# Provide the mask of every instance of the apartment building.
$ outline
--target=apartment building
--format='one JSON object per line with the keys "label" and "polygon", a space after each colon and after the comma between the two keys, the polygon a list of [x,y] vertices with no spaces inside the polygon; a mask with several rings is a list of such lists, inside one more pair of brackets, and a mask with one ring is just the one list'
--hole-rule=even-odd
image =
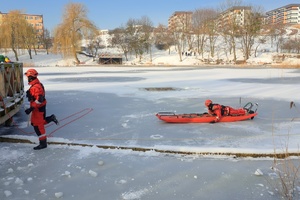
{"label": "apartment building", "polygon": [[191,30],[192,24],[192,16],[193,12],[185,11],[177,11],[172,14],[173,15],[169,18],[168,23],[168,30],[178,30],[178,29],[186,31],[187,30]]}
{"label": "apartment building", "polygon": [[300,24],[300,4],[289,4],[287,5],[282,7],[266,12],[266,16],[265,20],[266,24]]}
{"label": "apartment building", "polygon": [[222,26],[223,27],[230,23],[234,22],[238,25],[242,26],[244,25],[246,20],[247,20],[247,16],[251,11],[251,7],[247,6],[234,6],[230,8],[219,14],[217,21],[218,26]]}
{"label": "apartment building", "polygon": [[35,29],[39,35],[43,35],[44,31],[44,28],[43,15],[26,15],[24,14],[25,19],[29,22],[34,29],[35,27]]}
{"label": "apartment building", "polygon": [[[24,14],[22,14],[29,24],[31,24],[31,26],[35,29],[39,36],[43,36],[44,32],[44,28],[43,15]],[[1,24],[4,19],[5,21],[5,16],[9,13],[1,13],[0,11],[0,22]]]}
{"label": "apartment building", "polygon": [[[247,6],[235,6],[230,8],[219,14],[218,18],[217,18],[216,22],[218,26],[225,26],[230,23],[234,22],[239,25],[244,25],[247,17],[247,14],[251,12],[251,7]],[[177,11],[172,14],[168,21],[168,29],[171,30],[181,29],[186,30],[191,30],[192,24],[192,18],[193,12],[181,11]]]}

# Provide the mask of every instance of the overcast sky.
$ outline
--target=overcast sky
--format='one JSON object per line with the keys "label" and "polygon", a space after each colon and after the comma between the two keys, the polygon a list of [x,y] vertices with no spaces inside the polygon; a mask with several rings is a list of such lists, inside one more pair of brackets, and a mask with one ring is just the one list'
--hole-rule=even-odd
{"label": "overcast sky", "polygon": [[[139,19],[143,16],[147,16],[152,21],[154,26],[157,26],[159,23],[167,25],[169,16],[170,17],[174,11],[193,11],[200,8],[213,8],[218,9],[227,0],[146,0],[110,0],[106,1],[100,0],[78,0],[74,1],[66,0],[46,1],[40,0],[10,0],[9,1],[0,0],[1,5],[0,10],[2,13],[6,13],[12,10],[22,10],[23,13],[28,14],[40,14],[44,16],[44,22],[45,28],[49,29],[50,31],[61,22],[61,18],[66,4],[70,2],[82,3],[87,7],[89,19],[95,23],[99,29],[113,29],[125,25],[128,19]],[[261,6],[265,12],[288,4],[299,3],[299,0],[244,0],[244,5]]]}

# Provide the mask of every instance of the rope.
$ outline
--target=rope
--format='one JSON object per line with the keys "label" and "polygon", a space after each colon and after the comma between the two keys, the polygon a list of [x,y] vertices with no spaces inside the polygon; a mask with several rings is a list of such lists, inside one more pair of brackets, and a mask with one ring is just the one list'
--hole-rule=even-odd
{"label": "rope", "polygon": [[[66,120],[83,112],[85,112],[72,120],[67,122],[62,125],[60,125],[60,126],[49,133],[48,132],[47,137],[52,137],[52,136],[55,132],[71,123],[72,123],[77,120],[85,116],[94,110],[91,108],[86,108],[82,110],[72,114],[60,120],[60,122],[62,122]],[[27,132],[23,130],[17,126],[16,127],[17,129],[23,133],[28,134],[35,134],[34,130],[33,132]],[[44,127],[47,128],[55,124],[53,123],[49,124]]]}
{"label": "rope", "polygon": [[[71,123],[72,123],[77,120],[85,116],[94,110],[91,108],[86,108],[82,110],[72,114],[60,120],[60,122],[64,121],[81,113],[84,113],[80,115],[72,120],[65,123],[52,131],[48,134],[47,133],[47,137],[52,137],[52,136],[55,132]],[[19,127],[15,122],[12,117],[12,116],[9,115],[9,113],[7,113],[8,117],[12,119],[12,123],[16,126],[13,126],[18,129],[21,132],[25,134],[35,134],[35,132],[33,131],[31,132],[27,132],[20,128]],[[6,105],[5,105],[3,96],[0,92],[0,100],[2,100],[3,108],[5,111],[6,109]],[[49,124],[44,127],[47,128],[55,124],[53,123]]]}
{"label": "rope", "polygon": [[[83,112],[84,112],[84,113],[70,121],[65,123],[65,124],[62,125],[55,129],[46,136],[48,137],[52,137],[53,133],[54,133],[60,129],[66,126],[71,123],[72,123],[77,120],[85,116],[94,110],[91,108],[86,108],[82,110],[71,115],[66,117],[59,121],[65,121],[67,119],[77,115]],[[53,124],[54,123],[50,124],[53,125]]]}

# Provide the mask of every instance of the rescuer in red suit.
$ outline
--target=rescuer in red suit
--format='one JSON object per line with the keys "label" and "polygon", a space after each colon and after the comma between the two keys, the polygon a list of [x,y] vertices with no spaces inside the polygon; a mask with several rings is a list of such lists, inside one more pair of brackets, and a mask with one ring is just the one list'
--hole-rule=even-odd
{"label": "rescuer in red suit", "polygon": [[216,116],[216,119],[211,123],[218,122],[221,118],[223,116],[233,116],[244,115],[248,112],[246,110],[242,108],[238,109],[235,109],[229,106],[226,106],[218,104],[213,104],[213,102],[209,99],[205,101],[205,105],[208,109],[208,113],[211,115]]}
{"label": "rescuer in red suit", "polygon": [[31,120],[31,124],[33,127],[35,132],[39,138],[39,145],[33,148],[34,150],[38,150],[43,149],[47,147],[47,138],[46,134],[45,127],[44,125],[52,122],[58,124],[58,121],[55,115],[51,114],[53,115],[46,117],[46,106],[47,102],[45,96],[45,90],[43,85],[39,80],[37,77],[38,76],[38,72],[34,69],[28,69],[25,73],[26,76],[28,80],[28,85],[29,83],[30,87],[26,92],[26,98],[27,96],[29,103],[30,101],[30,108],[26,109],[25,112],[28,116],[32,111]]}

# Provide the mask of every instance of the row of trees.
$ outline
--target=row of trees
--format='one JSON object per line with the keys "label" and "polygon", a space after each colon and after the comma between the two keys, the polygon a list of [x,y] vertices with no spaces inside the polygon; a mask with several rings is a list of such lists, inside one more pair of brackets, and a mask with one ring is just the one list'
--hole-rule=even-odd
{"label": "row of trees", "polygon": [[[222,51],[236,63],[237,57],[237,50],[242,51],[245,61],[254,53],[255,55],[259,45],[265,43],[268,36],[271,38],[272,44],[276,45],[278,51],[282,48],[286,49],[290,52],[296,51],[299,52],[299,45],[297,46],[299,39],[295,38],[293,42],[283,40],[283,27],[278,25],[268,26],[264,25],[261,20],[263,15],[260,8],[252,8],[251,11],[246,13],[244,23],[237,23],[237,19],[233,16],[225,21],[221,21],[218,17],[222,11],[234,6],[240,6],[241,1],[237,0],[233,2],[231,0],[218,11],[211,9],[198,9],[193,12],[191,20],[184,18],[178,20],[178,26],[171,30],[160,23],[157,28],[153,28],[153,24],[151,20],[145,16],[138,19],[129,19],[125,25],[110,31],[111,38],[110,42],[111,46],[118,47],[124,54],[128,61],[128,54],[133,54],[141,61],[145,53],[149,55],[152,62],[152,47],[155,46],[159,49],[164,50],[170,49],[174,45],[179,56],[180,61],[182,61],[183,52],[192,50],[200,56],[204,57],[204,53],[207,51],[212,58],[216,56]],[[66,57],[71,56],[79,63],[77,53],[81,46],[81,41],[85,39],[91,52],[96,56],[102,42],[97,27],[87,18],[87,9],[83,4],[77,3],[70,3],[66,5],[62,21],[55,29],[52,37],[50,37],[50,33],[46,28],[43,35],[39,35],[29,23],[28,24],[19,10],[9,12],[0,26],[0,48],[10,49],[15,53],[15,57],[18,62],[18,50],[23,49],[27,50],[32,59],[32,50],[36,53],[36,49],[42,47],[48,51],[50,48],[55,53],[59,53]],[[218,40],[222,40],[222,45],[216,45]]]}
{"label": "row of trees", "polygon": [[0,48],[7,50],[11,50],[14,52],[16,61],[18,61],[18,50],[23,49],[27,50],[29,55],[32,60],[32,51],[34,50],[36,54],[36,49],[42,46],[48,50],[51,46],[51,42],[50,33],[46,28],[43,35],[39,35],[36,31],[25,19],[19,10],[15,10],[8,13],[5,17],[0,25]]}
{"label": "row of trees", "polygon": [[[150,61],[152,61],[151,50],[151,46],[155,45],[159,49],[169,49],[174,45],[179,56],[179,60],[182,61],[183,52],[190,51],[197,52],[198,55],[204,59],[204,53],[209,53],[210,58],[216,58],[222,52],[227,56],[228,60],[237,61],[237,51],[241,51],[243,55],[243,59],[246,60],[252,55],[256,55],[260,45],[264,44],[267,40],[267,36],[271,39],[272,45],[276,46],[278,52],[284,50],[290,52],[299,52],[297,45],[299,39],[289,40],[285,41],[283,37],[285,33],[283,25],[265,25],[263,22],[263,13],[261,7],[251,7],[250,11],[245,13],[244,19],[243,23],[238,23],[237,15],[232,15],[231,18],[226,18],[223,22],[219,17],[221,13],[229,8],[236,6],[241,6],[241,1],[238,0],[234,1],[228,1],[219,11],[212,9],[198,9],[193,12],[191,20],[187,20],[184,15],[178,19],[177,26],[171,30],[167,27],[161,24],[153,30],[151,20],[145,16],[140,19],[129,19],[125,26],[116,29],[110,32],[112,38],[111,45],[118,47],[123,51],[126,58],[129,53],[134,53],[136,57],[142,58],[143,53],[150,53]],[[222,45],[217,45],[217,41],[222,41]]]}
{"label": "row of trees", "polygon": [[121,49],[124,53],[127,61],[128,57],[128,53],[133,52],[135,53],[136,57],[137,57],[141,60],[144,53],[146,52],[150,54],[150,59],[152,56],[151,49],[153,42],[153,24],[149,18],[147,17],[143,17],[140,19],[129,19],[125,27],[121,27],[114,30],[109,33],[112,37],[112,38],[111,42],[112,46],[116,46]]}
{"label": "row of trees", "polygon": [[80,62],[77,56],[77,52],[81,45],[80,41],[85,38],[95,38],[98,34],[98,29],[87,17],[87,10],[84,5],[77,3],[70,3],[66,5],[62,23],[58,25],[54,31],[53,37],[50,36],[50,32],[45,28],[43,35],[37,32],[32,25],[28,23],[21,11],[17,10],[10,11],[5,17],[0,25],[0,48],[6,51],[12,50],[14,53],[16,61],[19,61],[18,54],[19,50],[27,50],[31,60],[32,58],[32,50],[37,54],[37,49],[42,48],[46,49],[48,54],[50,48],[55,53],[59,53],[66,57],[69,56],[74,56],[76,62]]}

